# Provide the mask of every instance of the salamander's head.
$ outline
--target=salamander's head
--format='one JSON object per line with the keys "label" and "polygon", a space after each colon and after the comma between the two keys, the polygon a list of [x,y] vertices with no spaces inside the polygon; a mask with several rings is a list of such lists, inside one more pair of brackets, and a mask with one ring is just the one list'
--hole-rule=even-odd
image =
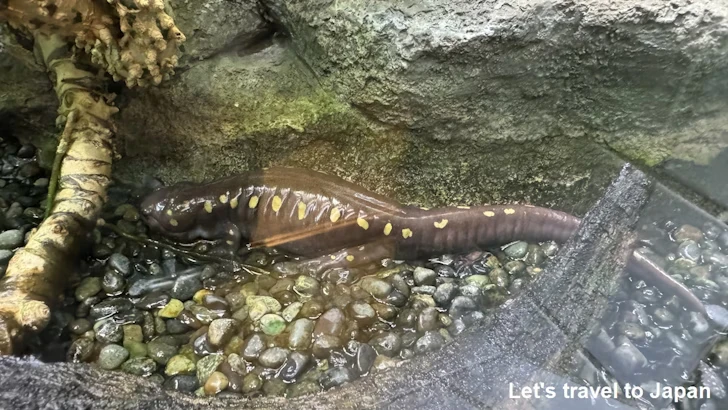
{"label": "salamander's head", "polygon": [[186,199],[184,187],[176,186],[160,188],[148,195],[141,203],[141,212],[146,222],[152,230],[161,234],[167,236],[180,240],[193,239],[188,237],[195,224],[198,205],[193,201]]}

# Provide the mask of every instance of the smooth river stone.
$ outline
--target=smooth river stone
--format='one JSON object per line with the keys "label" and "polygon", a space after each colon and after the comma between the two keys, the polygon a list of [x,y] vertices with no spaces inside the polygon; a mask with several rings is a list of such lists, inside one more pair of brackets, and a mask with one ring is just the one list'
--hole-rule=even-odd
{"label": "smooth river stone", "polygon": [[289,335],[289,347],[294,350],[304,350],[310,347],[312,339],[312,334],[315,324],[312,320],[304,318],[296,320],[291,326],[291,329]]}
{"label": "smooth river stone", "polygon": [[314,336],[328,335],[339,337],[345,326],[345,316],[343,311],[338,308],[332,308],[319,317],[313,332]]}

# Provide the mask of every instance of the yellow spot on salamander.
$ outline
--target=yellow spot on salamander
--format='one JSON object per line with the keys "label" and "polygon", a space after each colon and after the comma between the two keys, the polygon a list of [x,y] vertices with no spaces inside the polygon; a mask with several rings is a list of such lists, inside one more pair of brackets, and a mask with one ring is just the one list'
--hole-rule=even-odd
{"label": "yellow spot on salamander", "polygon": [[227,194],[224,194],[219,196],[219,201],[224,204],[228,202],[229,198]]}
{"label": "yellow spot on salamander", "polygon": [[331,254],[333,255],[330,255],[330,259],[333,260],[337,259],[336,258],[335,255]]}
{"label": "yellow spot on salamander", "polygon": [[413,233],[411,229],[407,228],[406,228],[402,230],[402,234],[403,238],[407,239],[408,238],[412,237]]}
{"label": "yellow spot on salamander", "polygon": [[425,207],[420,207],[420,209],[424,210],[428,210],[431,208]]}
{"label": "yellow spot on salamander", "polygon": [[306,214],[306,209],[307,207],[305,203],[303,202],[299,202],[298,205],[298,218],[299,220],[303,220],[305,218]]}
{"label": "yellow spot on salamander", "polygon": [[208,213],[212,213],[213,207],[212,202],[208,200],[209,201],[205,201],[204,206],[205,211]]}
{"label": "yellow spot on salamander", "polygon": [[347,261],[352,262],[354,260],[354,256],[352,255],[347,255],[346,258]]}
{"label": "yellow spot on salamander", "polygon": [[357,218],[357,224],[362,228],[366,231],[369,227],[369,225],[368,221],[362,218]]}
{"label": "yellow spot on salamander", "polygon": [[170,216],[174,215],[173,214],[173,211],[170,209],[166,211],[166,214]]}
{"label": "yellow spot on salamander", "polygon": [[230,205],[232,209],[238,208],[237,207],[239,202],[238,197],[235,197],[230,200]]}
{"label": "yellow spot on salamander", "polygon": [[249,208],[251,208],[252,209],[257,207],[259,201],[259,197],[254,195],[254,196],[251,197],[248,204]]}
{"label": "yellow spot on salamander", "polygon": [[434,222],[434,226],[437,228],[441,229],[445,227],[448,223],[448,221],[447,219],[443,219],[439,222]]}
{"label": "yellow spot on salamander", "polygon": [[273,211],[277,213],[280,209],[282,205],[282,200],[279,196],[275,195],[272,199],[272,203],[271,204]]}
{"label": "yellow spot on salamander", "polygon": [[488,217],[492,217],[495,216],[495,213],[491,211],[484,211],[483,214]]}
{"label": "yellow spot on salamander", "polygon": [[169,221],[170,225],[174,226],[178,226],[178,221],[175,219],[170,219]]}
{"label": "yellow spot on salamander", "polygon": [[234,235],[234,231],[231,229],[227,232],[231,235]]}
{"label": "yellow spot on salamander", "polygon": [[335,222],[338,221],[341,215],[341,211],[336,207],[335,207],[331,210],[330,217],[331,222]]}
{"label": "yellow spot on salamander", "polygon": [[229,240],[225,242],[227,243],[227,244],[231,246],[235,243],[234,242],[230,240]]}
{"label": "yellow spot on salamander", "polygon": [[391,223],[387,223],[384,228],[384,234],[389,236],[393,228]]}
{"label": "yellow spot on salamander", "polygon": [[470,206],[457,206],[458,209],[470,209]]}
{"label": "yellow spot on salamander", "polygon": [[515,212],[515,210],[511,208],[508,208],[504,210],[504,213],[508,215],[514,214]]}

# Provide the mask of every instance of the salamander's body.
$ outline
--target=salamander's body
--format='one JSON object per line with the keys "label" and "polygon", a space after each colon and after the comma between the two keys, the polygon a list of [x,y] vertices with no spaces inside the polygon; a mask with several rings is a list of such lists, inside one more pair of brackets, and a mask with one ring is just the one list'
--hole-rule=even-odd
{"label": "salamander's body", "polygon": [[[436,254],[464,252],[507,243],[515,240],[538,241],[553,240],[563,243],[579,227],[580,219],[556,210],[526,205],[455,207],[428,209],[402,205],[336,177],[309,170],[290,168],[271,168],[217,180],[203,185],[184,184],[163,188],[151,194],[142,204],[142,211],[151,227],[163,234],[184,242],[189,242],[200,239],[223,240],[233,249],[238,249],[243,239],[255,246],[274,246],[291,253],[309,257],[318,257],[326,253],[373,243],[383,244],[396,258],[411,258]],[[640,270],[654,276],[673,292],[696,297],[685,288],[636,252],[631,262]],[[348,261],[366,256],[352,252],[346,255]]]}

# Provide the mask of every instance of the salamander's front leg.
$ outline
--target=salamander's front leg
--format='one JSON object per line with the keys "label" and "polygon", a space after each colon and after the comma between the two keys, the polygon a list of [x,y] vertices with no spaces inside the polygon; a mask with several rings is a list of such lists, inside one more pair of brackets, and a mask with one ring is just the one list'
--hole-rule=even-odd
{"label": "salamander's front leg", "polygon": [[300,274],[304,274],[312,276],[317,276],[329,269],[347,267],[351,268],[381,261],[382,259],[394,257],[395,249],[391,242],[378,242],[369,244],[345,249],[332,253],[313,258],[296,261],[286,261],[277,263],[271,268],[282,276],[286,276]]}

